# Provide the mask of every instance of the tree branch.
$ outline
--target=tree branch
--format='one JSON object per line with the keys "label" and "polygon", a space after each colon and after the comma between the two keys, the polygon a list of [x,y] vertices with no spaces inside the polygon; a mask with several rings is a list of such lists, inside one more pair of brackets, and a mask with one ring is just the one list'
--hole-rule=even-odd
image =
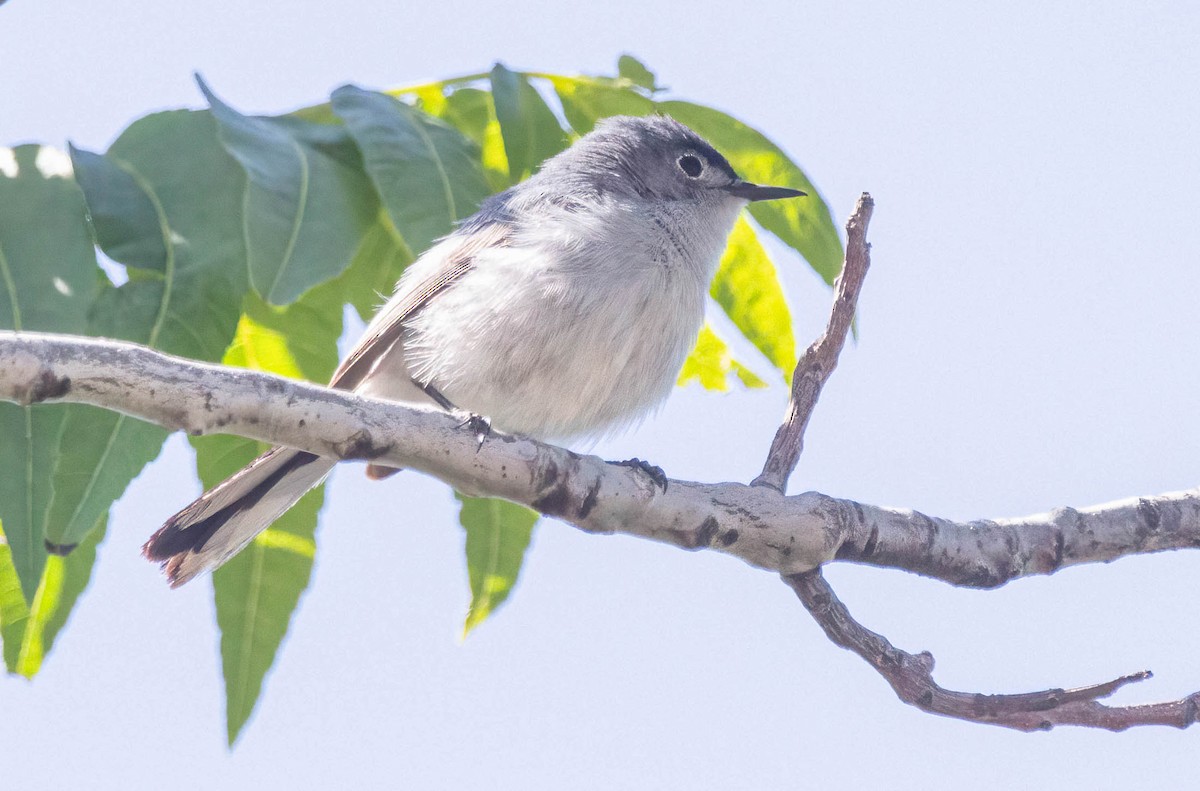
{"label": "tree branch", "polygon": [[1188,725],[1197,720],[1200,693],[1172,703],[1120,708],[1102,706],[1096,700],[1150,674],[1136,674],[1091,687],[1006,696],[974,695],[943,690],[931,680],[932,657],[907,654],[855,622],[821,576],[820,564],[840,560],[906,570],[962,586],[990,588],[1022,576],[1050,573],[1080,563],[1109,561],[1128,555],[1200,546],[1200,489],[1122,501],[1078,510],[1065,508],[1027,518],[963,523],[899,509],[882,508],[812,492],[791,496],[781,494],[803,447],[803,433],[824,384],[837,363],[869,263],[865,234],[873,203],[864,195],[849,225],[846,268],[838,283],[829,327],[798,363],[789,410],[756,485],[672,481],[664,492],[643,473],[526,438],[494,432],[480,449],[473,432],[447,413],[376,400],[261,373],[187,361],[128,343],[32,333],[0,332],[0,399],[19,403],[68,402],[92,404],[193,434],[231,433],[343,460],[368,460],[429,473],[469,495],[498,497],[521,503],[592,533],[625,533],[692,550],[708,548],[740,558],[754,566],[779,572],[834,642],[857,652],[882,673],[904,701],[939,714],[1029,730],[1071,723],[1119,730],[1134,724]]}
{"label": "tree branch", "polygon": [[469,495],[498,497],[526,505],[592,533],[625,533],[689,549],[710,548],[784,575],[802,572],[836,559],[913,572],[962,586],[991,588],[1018,577],[1051,573],[1067,566],[1165,550],[1200,546],[1200,489],[999,521],[956,522],[902,509],[883,508],[813,492],[784,496],[770,487],[672,480],[665,493],[638,471],[605,463],[599,458],[497,431],[479,449],[473,432],[447,413],[377,400],[263,373],[189,361],[129,343],[47,334],[0,332],[0,399],[19,403],[62,402],[88,403],[192,434],[230,433],[345,460],[369,460],[432,474]]}
{"label": "tree branch", "polygon": [[[1124,676],[1109,682],[1071,690],[1055,689],[1023,694],[989,695],[944,690],[932,680],[933,656],[927,652],[910,655],[855,621],[818,568],[783,577],[832,642],[859,655],[888,681],[902,701],[929,712],[960,719],[1023,730],[1047,730],[1057,725],[1078,725],[1120,731],[1135,725],[1171,725],[1184,728],[1196,722],[1200,711],[1200,692],[1174,702],[1129,707],[1109,707],[1097,702],[1127,684],[1151,678],[1149,671]],[[972,523],[965,527],[912,512],[891,512],[855,505],[855,513],[843,513],[843,521],[855,526],[835,554],[838,559],[870,562],[891,561],[918,573],[929,573],[963,586],[995,587],[1033,567],[1049,573],[1101,547],[1092,519],[1070,508],[1022,521]],[[803,435],[824,384],[835,367],[856,311],[857,299],[871,260],[865,237],[874,201],[864,192],[847,226],[847,249],[826,331],[798,361],[788,412],[775,437],[762,473],[754,482],[783,492],[803,448]],[[1196,511],[1195,493],[1162,497],[1162,504],[1145,499],[1093,509],[1091,516],[1106,523],[1103,536],[1120,536],[1123,546],[1143,545],[1165,526],[1169,533],[1186,518],[1175,506]]]}
{"label": "tree branch", "polygon": [[1185,728],[1200,720],[1200,691],[1177,701],[1135,706],[1113,707],[1097,702],[1128,684],[1148,679],[1153,675],[1147,671],[1127,675],[1108,682],[1069,690],[1053,689],[1030,693],[993,695],[950,691],[939,686],[932,678],[934,659],[927,651],[914,655],[894,647],[886,638],[863,627],[852,618],[819,570],[783,577],[823,629],[832,642],[859,655],[887,680],[901,700],[925,711],[954,718],[1027,731],[1048,730],[1057,725],[1076,725],[1118,731],[1141,725],[1164,725]]}
{"label": "tree branch", "polygon": [[826,330],[801,356],[794,371],[787,415],[775,436],[762,471],[751,484],[757,486],[768,486],[782,493],[786,492],[787,480],[795,468],[803,448],[803,435],[824,385],[836,367],[842,349],[853,322],[860,291],[870,265],[870,246],[866,241],[866,233],[874,208],[874,201],[868,193],[862,193],[847,226],[847,244],[843,268],[835,283],[833,304]]}

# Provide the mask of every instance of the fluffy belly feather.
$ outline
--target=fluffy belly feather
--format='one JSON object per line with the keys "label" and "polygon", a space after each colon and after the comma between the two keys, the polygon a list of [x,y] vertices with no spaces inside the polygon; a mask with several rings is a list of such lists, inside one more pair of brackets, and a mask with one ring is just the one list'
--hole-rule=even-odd
{"label": "fluffy belly feather", "polygon": [[527,250],[498,251],[465,276],[459,286],[438,296],[436,310],[423,311],[413,322],[405,349],[409,370],[420,380],[434,384],[455,406],[490,417],[497,429],[550,439],[603,435],[631,424],[667,397],[702,324],[706,283],[702,274],[664,264],[627,268],[622,278],[599,278],[584,268],[538,266]]}

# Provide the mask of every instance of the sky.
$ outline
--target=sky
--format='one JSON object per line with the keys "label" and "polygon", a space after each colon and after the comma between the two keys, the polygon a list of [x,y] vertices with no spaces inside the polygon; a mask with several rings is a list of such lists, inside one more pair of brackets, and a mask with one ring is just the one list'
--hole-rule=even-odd
{"label": "sky", "polygon": [[[1195,487],[1200,436],[1200,221],[1200,7],[1190,2],[831,3],[610,0],[605,3],[192,2],[13,0],[0,7],[0,146],[30,141],[103,149],[131,120],[158,109],[201,105],[193,71],[241,111],[273,113],[320,101],[344,82],[383,88],[483,70],[498,58],[514,69],[609,74],[622,51],[640,56],[678,96],[723,108],[764,131],[802,164],[842,223],[862,190],[874,194],[873,265],[860,302],[858,342],[847,349],[815,413],[791,487],[962,519],[1011,516]],[[162,520],[199,493],[186,444],[177,437],[115,507],[92,583],[37,679],[0,678],[0,778],[4,787],[285,789],[302,787],[526,789],[864,787],[947,789],[1167,787],[1195,777],[1196,733],[1144,728],[1119,735],[1071,728],[1029,735],[930,716],[903,705],[863,661],[831,645],[778,578],[716,553],[688,553],[630,538],[586,535],[560,523],[542,522],[509,605],[462,643],[458,637],[468,598],[453,500],[442,483],[410,473],[372,484],[352,466],[335,473],[321,527],[315,572],[254,717],[234,750],[227,750],[211,588],[202,582],[171,592],[137,549]],[[1149,667],[1156,679],[1117,694],[1119,704],[1175,698],[1200,689],[1199,553],[1180,552],[1076,569],[979,593],[893,571],[835,564],[826,575],[857,618],[908,651],[932,650],[943,686],[1001,693],[1093,683]],[[723,395],[680,389],[654,419],[592,450],[608,458],[647,457],[677,479],[749,481],[758,471],[787,399],[783,387]],[[801,345],[817,335],[827,315],[828,291],[798,259],[779,253]]]}

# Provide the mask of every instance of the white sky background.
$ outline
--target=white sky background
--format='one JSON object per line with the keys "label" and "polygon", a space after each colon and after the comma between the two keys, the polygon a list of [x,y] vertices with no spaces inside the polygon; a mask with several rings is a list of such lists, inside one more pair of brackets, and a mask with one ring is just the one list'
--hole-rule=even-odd
{"label": "white sky background", "polygon": [[[607,74],[624,50],[643,58],[679,96],[722,107],[763,130],[805,166],[842,223],[863,189],[875,195],[874,264],[861,302],[859,343],[846,351],[815,416],[793,487],[964,518],[1007,516],[1197,486],[1200,445],[1200,229],[1200,15],[1194,2],[978,3],[563,3],[191,2],[11,0],[0,9],[0,145],[34,140],[103,149],[131,120],[159,108],[201,105],[193,70],[242,112],[278,112],[319,101],[345,81],[383,88],[485,69],[498,57],[514,68]],[[257,713],[233,753],[226,752],[217,638],[207,582],[172,592],[136,551],[149,532],[199,490],[178,438],[117,506],[92,584],[36,682],[0,677],[0,785],[6,788],[464,788],[844,788],[1170,787],[1195,776],[1197,733],[1145,728],[1119,735],[1079,730],[1027,735],[931,717],[903,705],[865,663],[830,644],[779,580],[731,559],[541,524],[518,589],[501,613],[460,645],[457,637],[467,600],[460,532],[446,487],[411,473],[371,484],[352,466],[336,474],[320,532],[317,567]],[[939,682],[952,688],[996,692],[1092,683],[1148,667],[1158,677],[1116,697],[1122,703],[1172,698],[1200,688],[1199,553],[1175,553],[1074,570],[988,592],[961,591],[897,572],[837,566],[827,574],[856,617],[906,649],[934,651]],[[748,480],[757,472],[787,397],[781,387],[725,397],[682,390],[643,428],[595,449],[609,458],[648,457],[675,478]],[[781,255],[802,346],[823,324],[829,293],[796,260]]]}

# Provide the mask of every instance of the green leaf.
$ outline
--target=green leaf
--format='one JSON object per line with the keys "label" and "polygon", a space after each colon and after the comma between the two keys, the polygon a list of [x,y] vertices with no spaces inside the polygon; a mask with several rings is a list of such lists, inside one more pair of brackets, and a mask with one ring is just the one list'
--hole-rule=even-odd
{"label": "green leaf", "polygon": [[411,254],[386,215],[381,213],[379,219],[366,233],[351,265],[338,279],[338,290],[364,321],[369,322],[379,308],[392,293],[399,278],[405,268],[412,260]]}
{"label": "green leaf", "polygon": [[[232,746],[256,706],[266,673],[270,671],[300,597],[309,583],[315,552],[315,529],[324,494],[323,484],[306,494],[300,501],[258,536],[250,544],[212,574],[226,697],[227,739]],[[192,438],[197,454],[197,466],[206,489],[239,469],[266,448],[259,443],[226,434]]]}
{"label": "green leaf", "polygon": [[270,306],[252,294],[247,294],[236,334],[223,360],[223,364],[277,373],[284,376],[321,383],[329,380],[338,363],[337,343],[342,331],[342,297],[335,285],[327,284],[314,289],[288,308]]}
{"label": "green leaf", "polygon": [[[218,142],[216,124],[208,112],[175,111],[148,116],[132,124],[103,155],[72,149],[77,178],[85,194],[97,238],[108,255],[129,267],[130,280],[118,288],[106,284],[90,311],[87,334],[135,341],[175,354],[205,361],[219,361],[237,326],[240,304],[247,287],[241,204],[246,182],[241,169]],[[168,433],[164,429],[125,416],[88,407],[72,408],[63,428],[63,455],[55,481],[46,540],[65,547],[78,543],[147,463],[156,457]],[[125,215],[124,208],[151,205],[152,215],[141,209]]]}
{"label": "green leaf", "polygon": [[660,89],[656,86],[656,77],[643,63],[633,56],[628,54],[622,54],[618,59],[618,72],[619,76],[652,93]]}
{"label": "green leaf", "polygon": [[658,108],[691,128],[704,137],[725,156],[742,177],[757,183],[797,188],[807,192],[807,197],[789,200],[764,201],[751,204],[750,213],[760,225],[799,252],[827,283],[832,284],[841,268],[843,257],[841,241],[827,206],[803,171],[774,144],[759,132],[718,110],[683,101],[664,101],[657,104]]}
{"label": "green leaf", "polygon": [[[147,116],[131,125],[103,156],[72,148],[77,176],[86,196],[97,238],[107,255],[129,267],[130,281],[117,288],[106,284],[91,312],[88,332],[144,343],[173,353],[209,361],[219,360],[233,333],[246,283],[241,204],[246,182],[240,168],[218,143],[215,124],[209,113],[178,111]],[[122,214],[124,207],[147,204],[153,208],[153,214]],[[134,259],[124,255],[129,249],[140,252]]]}
{"label": "green leaf", "polygon": [[340,120],[335,114],[329,102],[324,102],[319,104],[300,108],[290,113],[289,116],[305,122],[317,124],[339,124]]}
{"label": "green leaf", "polygon": [[492,95],[508,161],[510,181],[515,183],[531,175],[543,161],[565,149],[568,144],[567,135],[546,103],[524,75],[510,70],[497,62],[491,73]]}
{"label": "green leaf", "polygon": [[45,564],[36,593],[27,607],[16,585],[15,572],[6,546],[0,544],[0,635],[3,639],[5,664],[9,671],[31,679],[38,672],[45,657],[50,651],[57,636],[65,624],[77,600],[90,581],[98,544],[104,539],[106,515],[79,547],[68,557],[50,556]]}
{"label": "green leaf", "polygon": [[423,112],[449,123],[474,142],[481,149],[488,138],[489,127],[494,126],[499,132],[499,125],[495,118],[494,108],[490,92],[475,88],[466,87],[453,90],[447,94],[443,85],[429,86],[418,94],[418,106]]}
{"label": "green leaf", "polygon": [[781,373],[785,381],[790,382],[797,359],[791,317],[775,267],[760,243],[754,230],[743,216],[735,225],[710,289],[711,295],[746,338],[759,349]]}
{"label": "green leaf", "polygon": [[389,96],[352,86],[345,86],[332,93],[332,104],[362,152],[366,168],[395,226],[413,253],[423,252],[436,239],[450,232],[457,221],[473,214],[489,190],[478,163],[478,154],[472,143],[455,129]]}
{"label": "green leaf", "polygon": [[[70,160],[61,150],[28,144],[14,149],[0,149],[0,328],[82,334],[85,328],[87,310],[96,292],[100,277],[85,214],[83,196],[72,177]],[[22,406],[0,402],[0,452],[4,454],[5,472],[0,478],[0,522],[4,523],[12,562],[26,602],[33,601],[47,556],[43,535],[48,522],[61,434],[70,407],[63,405]]]}
{"label": "green leaf", "polygon": [[50,501],[53,495],[53,472],[58,461],[58,442],[69,407],[61,405],[41,405],[25,407],[5,402],[0,404],[0,440],[7,470],[0,478],[0,520],[6,527],[13,560],[26,600],[31,602],[48,555],[43,536],[48,518]]}
{"label": "green leaf", "polygon": [[96,242],[112,260],[139,269],[163,273],[168,258],[167,245],[160,230],[159,210],[148,193],[137,184],[133,174],[99,155],[76,148],[72,145],[70,149],[71,160],[80,186],[93,197],[87,208]]}
{"label": "green leaf", "polygon": [[683,386],[693,381],[698,382],[704,389],[724,392],[730,390],[729,375],[734,375],[746,388],[765,388],[766,383],[745,366],[733,358],[725,341],[720,338],[706,322],[700,331],[696,345],[685,361],[677,381],[678,386]]}
{"label": "green leaf", "polygon": [[491,191],[501,191],[510,185],[508,160],[505,152],[503,134],[495,112],[494,103],[490,92],[474,88],[461,88],[454,90],[448,95],[444,95],[441,87],[431,86],[418,95],[423,110],[447,122],[472,140],[480,149],[479,159]]}
{"label": "green leaf", "polygon": [[64,423],[57,467],[54,474],[54,491],[44,532],[46,541],[58,546],[60,552],[71,552],[108,512],[109,508],[145,466],[157,457],[169,432],[158,426],[113,412],[86,405],[72,405]]}
{"label": "green leaf", "polygon": [[245,171],[247,183],[244,201],[244,222],[250,283],[270,304],[288,305],[310,288],[331,279],[345,270],[378,211],[378,198],[364,173],[352,164],[357,157],[353,142],[343,127],[312,123],[293,118],[247,117],[219,100],[200,78],[196,78],[220,127],[220,140]]}
{"label": "green leaf", "polygon": [[5,665],[9,672],[15,672],[18,662],[26,626],[29,616],[29,608],[27,600],[21,589],[21,582],[14,564],[11,549],[3,535],[2,525],[0,525],[0,642],[2,640]]}
{"label": "green leaf", "polygon": [[[0,627],[7,669],[29,678],[34,676],[90,577],[107,514],[100,514],[84,544],[69,557],[47,557],[43,536],[54,520],[54,503],[74,456],[60,452],[60,438],[69,417],[90,410],[85,406],[45,405],[25,408],[5,403],[0,406],[0,440],[10,470],[21,472],[0,477],[0,520],[8,530],[0,547]],[[0,325],[15,329],[82,333],[101,277],[85,216],[83,194],[72,178],[71,159],[63,152],[31,144],[0,151]]]}
{"label": "green leaf", "polygon": [[[315,531],[325,489],[321,485],[305,496],[237,555],[213,573],[213,583],[226,692],[227,737],[232,746],[254,709],[266,675],[273,663],[300,598],[309,583],[315,551]],[[327,381],[337,364],[337,342],[342,330],[342,298],[336,281],[313,289],[286,309],[270,306],[253,294],[246,294],[244,312],[233,341],[223,359],[224,364],[255,369],[313,381]],[[219,435],[192,438],[199,477],[207,490],[233,474],[266,449],[262,443],[233,436]]]}
{"label": "green leaf", "polygon": [[[57,591],[51,596],[49,592],[40,610],[35,606],[34,613],[44,625],[41,641],[43,656],[49,653],[56,638],[64,626],[77,601],[90,582],[97,555],[98,547],[106,535],[108,515],[104,514],[82,543],[68,556],[50,558],[39,592],[50,589],[46,578],[53,572],[60,578],[53,583]],[[38,667],[32,666],[27,676],[37,671]],[[54,571],[61,566],[61,573]]]}
{"label": "green leaf", "polygon": [[461,503],[460,522],[466,532],[466,544],[465,548],[472,599],[464,624],[463,637],[485,620],[506,600],[517,580],[538,514],[530,509],[502,500],[486,498],[471,498],[455,493]]}
{"label": "green leaf", "polygon": [[615,115],[643,116],[654,113],[656,109],[654,102],[632,88],[616,86],[609,81],[588,77],[569,77],[553,76],[550,80],[562,105],[564,114],[575,131],[581,135],[591,131],[599,119]]}

